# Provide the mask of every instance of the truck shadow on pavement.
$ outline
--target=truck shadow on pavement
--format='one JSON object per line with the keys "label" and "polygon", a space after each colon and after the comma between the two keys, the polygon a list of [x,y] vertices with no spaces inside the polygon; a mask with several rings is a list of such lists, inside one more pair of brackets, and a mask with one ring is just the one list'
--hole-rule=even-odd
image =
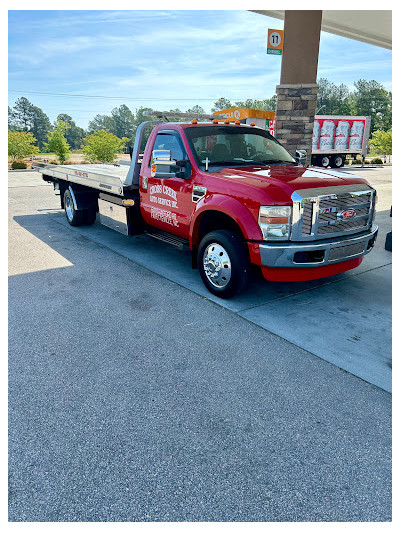
{"label": "truck shadow on pavement", "polygon": [[[80,262],[83,254],[90,253],[90,246],[103,246],[125,258],[235,313],[265,329],[387,391],[391,391],[391,374],[389,365],[391,361],[391,254],[382,249],[374,258],[374,250],[366,257],[360,267],[345,273],[320,280],[287,283],[267,282],[257,275],[253,276],[246,292],[231,300],[222,300],[209,293],[202,283],[198,271],[191,268],[191,255],[144,235],[128,237],[106,228],[97,222],[92,226],[70,227],[62,211],[54,213],[14,216],[16,222],[73,264]],[[379,235],[378,247],[382,248],[383,235]],[[389,217],[389,212],[379,212],[380,217]]]}

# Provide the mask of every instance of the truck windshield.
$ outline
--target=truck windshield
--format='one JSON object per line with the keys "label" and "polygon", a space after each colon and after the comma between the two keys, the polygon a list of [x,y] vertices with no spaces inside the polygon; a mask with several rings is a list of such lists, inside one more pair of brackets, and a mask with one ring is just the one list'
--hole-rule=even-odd
{"label": "truck windshield", "polygon": [[207,165],[217,166],[229,166],[273,164],[295,164],[296,162],[290,154],[265,130],[246,127],[212,125],[214,126],[191,127],[184,129],[198,163],[201,167]]}

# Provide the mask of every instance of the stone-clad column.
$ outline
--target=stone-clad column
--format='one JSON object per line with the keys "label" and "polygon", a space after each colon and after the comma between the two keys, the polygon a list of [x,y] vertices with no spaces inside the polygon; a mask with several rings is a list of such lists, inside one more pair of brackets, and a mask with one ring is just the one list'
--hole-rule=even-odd
{"label": "stone-clad column", "polygon": [[307,164],[311,163],[312,133],[317,99],[318,87],[316,80],[318,62],[320,31],[321,27],[322,11],[311,11],[307,10],[293,11],[285,11],[284,38],[280,85],[277,86],[277,95],[275,137],[294,155],[296,148],[307,150]]}
{"label": "stone-clad column", "polygon": [[313,127],[317,101],[318,85],[315,83],[311,84],[282,84],[277,86],[276,122],[275,127],[275,135],[279,142],[294,156],[296,149],[302,149],[307,151],[307,160],[306,164],[310,164]]}

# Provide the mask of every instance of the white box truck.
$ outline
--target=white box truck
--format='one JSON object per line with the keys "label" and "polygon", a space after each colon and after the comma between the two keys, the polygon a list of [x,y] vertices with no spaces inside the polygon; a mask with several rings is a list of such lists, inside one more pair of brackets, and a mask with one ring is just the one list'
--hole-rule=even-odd
{"label": "white box truck", "polygon": [[361,155],[364,163],[365,157],[367,155],[371,118],[366,116],[357,116],[317,115],[314,122],[312,150],[312,164],[317,166],[337,168],[342,167],[348,154],[354,158],[358,155]]}

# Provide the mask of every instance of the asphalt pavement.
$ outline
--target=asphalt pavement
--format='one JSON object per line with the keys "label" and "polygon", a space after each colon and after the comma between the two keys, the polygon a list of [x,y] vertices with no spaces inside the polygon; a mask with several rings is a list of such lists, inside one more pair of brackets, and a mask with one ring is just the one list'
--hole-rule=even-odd
{"label": "asphalt pavement", "polygon": [[[42,182],[36,172],[9,173],[9,268],[9,521],[245,521],[273,522],[292,521],[391,521],[391,396],[386,390],[342,369],[283,336],[241,316],[239,309],[224,307],[180,281],[156,273],[122,251],[121,243],[102,241],[107,228],[92,226],[92,236],[66,225],[51,187]],[[178,256],[143,236],[137,242],[143,245],[153,264],[166,261],[166,268],[181,264],[189,277],[193,275],[184,253]],[[362,291],[362,276],[377,270],[387,283],[386,267],[378,262],[358,275],[359,287]],[[274,314],[285,302],[289,298],[274,298]],[[373,310],[364,311],[371,324],[377,319]],[[274,289],[286,296],[284,287]]]}

